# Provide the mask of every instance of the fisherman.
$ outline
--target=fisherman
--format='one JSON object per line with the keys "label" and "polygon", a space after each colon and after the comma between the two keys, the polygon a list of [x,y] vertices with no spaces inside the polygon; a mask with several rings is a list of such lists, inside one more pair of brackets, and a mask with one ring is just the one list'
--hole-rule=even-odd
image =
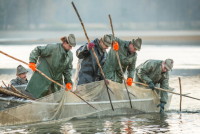
{"label": "fisherman", "polygon": [[12,79],[10,82],[11,85],[16,86],[26,84],[28,83],[27,77],[27,73],[28,71],[21,65],[20,64],[17,68],[16,74],[17,78],[16,79]]}
{"label": "fisherman", "polygon": [[[166,59],[165,61],[159,60],[148,60],[138,66],[135,70],[134,75],[134,79],[132,79],[136,82],[141,82],[149,85],[149,88],[153,90],[155,89],[155,85],[158,84],[160,84],[160,88],[162,88],[166,90],[169,90],[169,75],[168,71],[173,69],[173,60],[171,59]],[[156,107],[160,107],[160,113],[164,113],[164,107],[167,102],[168,98],[168,96],[167,92],[163,91],[160,92],[161,97],[160,104]],[[139,85],[137,84],[136,84],[137,86]]]}
{"label": "fisherman", "polygon": [[60,39],[62,43],[53,44],[49,44],[45,46],[38,46],[30,53],[29,62],[29,66],[34,72],[27,86],[26,90],[31,93],[36,97],[34,98],[40,98],[46,95],[48,95],[55,92],[60,90],[62,88],[49,80],[36,71],[36,65],[35,65],[37,62],[37,69],[39,70],[50,78],[59,83],[62,85],[63,83],[62,75],[64,76],[64,80],[67,89],[71,89],[71,83],[72,85],[71,76],[71,71],[73,67],[72,64],[73,59],[73,55],[71,51],[69,50],[73,49],[71,48],[76,46],[76,42],[75,37],[72,33],[67,37],[65,36]]}
{"label": "fisherman", "polygon": [[[138,37],[138,39],[132,39],[132,41],[128,41],[122,40],[116,37],[115,36],[115,41],[118,43],[114,43],[111,49],[109,50],[107,58],[103,69],[106,79],[109,79],[115,82],[121,83],[123,82],[123,78],[115,51],[118,51],[119,57],[123,72],[125,73],[125,72],[127,68],[127,74],[128,76],[127,83],[130,87],[132,84],[132,80],[134,75],[134,71],[137,58],[137,54],[136,52],[137,50],[140,51],[142,42],[142,39]],[[113,40],[113,36],[111,34],[111,40]]]}
{"label": "fisherman", "polygon": [[103,78],[101,72],[101,71],[98,65],[95,57],[92,51],[92,47],[93,48],[101,66],[102,68],[104,65],[104,63],[106,59],[107,55],[106,49],[111,46],[112,42],[111,41],[111,36],[106,34],[100,39],[97,38],[90,43],[86,43],[86,44],[81,46],[76,52],[76,56],[79,58],[75,76],[75,84],[73,85],[79,85],[93,82],[103,80]]}

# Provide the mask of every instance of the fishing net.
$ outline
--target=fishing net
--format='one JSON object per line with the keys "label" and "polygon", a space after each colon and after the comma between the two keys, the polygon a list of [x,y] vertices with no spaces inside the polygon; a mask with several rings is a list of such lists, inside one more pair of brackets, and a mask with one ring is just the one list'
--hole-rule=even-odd
{"label": "fishing net", "polygon": [[[89,116],[96,116],[115,115],[130,114],[134,114],[140,112],[157,112],[160,110],[156,106],[160,103],[159,99],[151,89],[147,89],[143,87],[133,86],[128,86],[129,92],[131,92],[130,96],[132,101],[132,110],[130,107],[130,103],[124,84],[117,83],[109,80],[109,86],[113,91],[109,91],[114,109],[114,112],[112,110],[104,81],[99,81],[87,84],[80,85],[73,88],[74,92],[90,103],[93,106],[98,110],[96,110],[84,102],[75,95],[73,93],[62,90],[37,100],[6,110],[0,112],[0,126],[9,125],[19,125],[23,124],[40,122],[45,121],[65,120],[69,120],[75,117],[77,118]],[[171,99],[171,95],[169,92],[168,96],[169,96],[168,102],[165,108],[167,110],[170,104]]]}

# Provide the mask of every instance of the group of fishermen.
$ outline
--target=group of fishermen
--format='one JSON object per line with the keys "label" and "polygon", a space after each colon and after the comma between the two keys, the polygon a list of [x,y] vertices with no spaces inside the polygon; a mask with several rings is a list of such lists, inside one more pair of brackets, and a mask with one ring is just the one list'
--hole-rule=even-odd
{"label": "group of fishermen", "polygon": [[[81,46],[76,50],[76,55],[78,58],[78,64],[76,70],[75,80],[73,86],[89,83],[97,81],[103,80],[102,74],[100,69],[98,65],[92,50],[93,49],[97,57],[105,75],[106,79],[106,83],[109,84],[108,79],[118,83],[122,83],[124,78],[121,72],[116,53],[118,51],[120,61],[123,72],[127,72],[127,85],[131,86],[133,81],[148,84],[150,89],[155,90],[155,85],[159,83],[161,88],[169,90],[169,75],[168,71],[172,70],[173,64],[173,59],[166,59],[165,61],[159,60],[148,60],[141,64],[135,68],[135,66],[137,59],[137,55],[136,51],[141,51],[142,40],[141,38],[133,39],[129,41],[122,40],[116,37],[115,38],[115,42],[113,42],[113,36],[106,34],[101,38],[97,38],[92,41]],[[53,44],[49,44],[45,46],[38,46],[30,53],[29,62],[29,66],[34,72],[29,82],[26,77],[27,71],[23,66],[19,65],[17,68],[17,78],[10,81],[14,86],[28,83],[26,90],[32,94],[36,98],[40,98],[42,97],[60,90],[62,88],[51,81],[47,79],[36,71],[36,67],[38,69],[50,78],[59,83],[63,84],[62,76],[64,76],[64,81],[66,85],[66,88],[70,90],[72,85],[71,76],[72,76],[71,71],[73,68],[72,63],[73,59],[73,55],[71,51],[72,47],[76,47],[76,40],[74,35],[71,34],[67,37],[65,36],[60,39],[62,43]],[[161,98],[159,106],[160,106],[160,112],[163,113],[164,111],[164,106],[167,102],[168,98],[167,92],[161,90]],[[110,46],[111,48],[108,53],[106,51]]]}

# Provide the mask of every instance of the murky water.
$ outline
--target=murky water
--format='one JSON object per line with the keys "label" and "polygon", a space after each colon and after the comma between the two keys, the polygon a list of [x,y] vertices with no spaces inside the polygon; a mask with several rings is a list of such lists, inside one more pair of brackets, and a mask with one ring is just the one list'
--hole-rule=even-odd
{"label": "murky water", "polygon": [[[173,95],[169,111],[163,116],[154,113],[146,114],[116,116],[112,117],[95,118],[75,119],[68,121],[63,121],[55,123],[49,123],[29,125],[2,127],[0,129],[0,133],[63,133],[67,134],[78,133],[120,133],[124,134],[137,133],[199,133],[200,129],[200,101],[188,98],[182,97],[182,113],[179,112],[180,96],[176,95]],[[200,70],[200,45],[181,45],[175,44],[163,45],[143,44],[140,52],[138,52],[138,57],[136,66],[148,59],[158,59],[163,60],[167,58],[173,58],[175,63],[174,64],[174,69],[185,69],[175,75],[171,75],[169,80],[170,86],[175,88],[179,94],[179,85],[178,76],[181,76],[182,90],[183,94],[186,94],[193,97],[200,98]],[[0,50],[1,50],[9,54],[26,62],[28,62],[29,55],[31,51],[38,45],[32,44],[34,45],[0,45]],[[0,55],[0,81],[4,80],[7,85],[11,79],[16,77],[14,73],[5,73],[2,69],[13,69],[17,67],[20,63],[9,58],[3,55]],[[78,44],[72,51],[74,55],[73,67],[76,68],[77,63],[78,59],[76,58],[75,51],[82,44]],[[28,74],[28,80],[31,76],[31,70]],[[191,74],[187,69],[189,69],[195,72]],[[45,43],[40,45],[46,45]],[[173,71],[169,73],[173,74]]]}
{"label": "murky water", "polygon": [[124,134],[137,133],[172,133],[170,134],[179,133],[183,133],[187,134],[190,133],[194,133],[198,134],[200,130],[200,114],[198,113],[166,113],[165,115],[155,114],[151,113],[153,114],[140,114],[136,115],[118,116],[113,117],[93,118],[87,118],[79,120],[76,119],[65,122],[65,121],[60,122],[55,124],[47,123],[36,125],[38,124],[32,125],[28,125],[9,127],[5,127],[1,128],[0,132],[3,133],[34,133],[32,134],[39,133],[37,134],[43,133],[54,134],[56,133],[71,134],[75,133],[80,134],[80,133],[85,134],[90,134],[88,133],[95,134],[105,133],[109,134],[120,133]]}

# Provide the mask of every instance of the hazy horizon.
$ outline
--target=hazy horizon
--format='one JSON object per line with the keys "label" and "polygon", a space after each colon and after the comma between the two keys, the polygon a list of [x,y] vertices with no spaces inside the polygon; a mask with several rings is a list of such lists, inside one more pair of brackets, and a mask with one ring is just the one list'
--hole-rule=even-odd
{"label": "hazy horizon", "polygon": [[[104,0],[98,1],[86,0],[82,1],[78,0],[73,0],[74,3],[87,29],[110,30],[110,24],[108,16],[110,13],[114,26],[114,28],[118,30],[200,30],[200,0],[175,0],[177,1],[171,0],[166,1],[154,0],[143,0],[139,1],[135,0],[128,0],[124,1],[116,0]],[[77,16],[71,4],[72,0],[39,0],[41,1],[33,0],[0,0],[0,30],[77,30],[81,29],[81,26]]]}

